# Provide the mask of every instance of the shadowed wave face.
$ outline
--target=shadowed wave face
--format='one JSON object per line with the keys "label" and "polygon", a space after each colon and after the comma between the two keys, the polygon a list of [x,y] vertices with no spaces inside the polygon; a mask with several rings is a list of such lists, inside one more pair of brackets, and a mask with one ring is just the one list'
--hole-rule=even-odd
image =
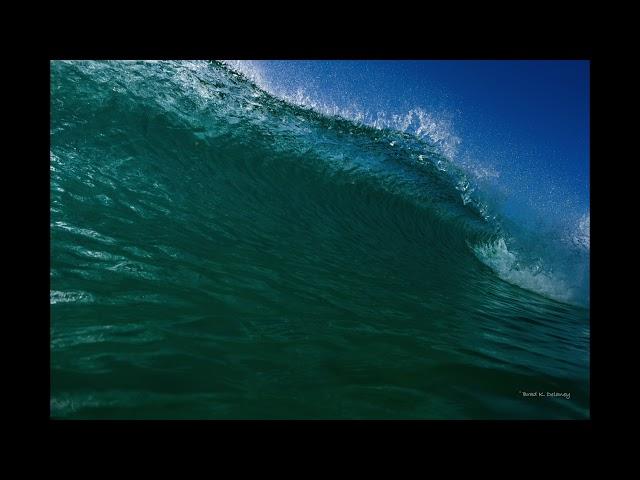
{"label": "shadowed wave face", "polygon": [[[223,64],[212,62],[67,62],[51,62],[51,294],[51,415],[63,418],[588,418],[589,310],[576,288],[529,258],[527,245],[538,243],[501,223],[466,174],[421,138],[389,129],[378,129],[314,112],[271,96]],[[544,398],[523,396],[521,392],[545,392]],[[576,254],[588,247],[574,245]],[[546,394],[569,393],[571,398]]]}

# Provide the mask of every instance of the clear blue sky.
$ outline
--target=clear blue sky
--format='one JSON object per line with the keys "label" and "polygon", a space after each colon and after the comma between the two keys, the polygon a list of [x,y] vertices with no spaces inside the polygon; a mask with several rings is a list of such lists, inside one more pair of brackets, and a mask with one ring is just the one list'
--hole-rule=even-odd
{"label": "clear blue sky", "polygon": [[405,113],[413,108],[420,107],[452,121],[454,133],[462,140],[457,156],[494,169],[500,173],[498,183],[508,194],[513,212],[532,207],[547,217],[577,216],[589,211],[589,61],[257,61],[256,63],[269,83],[290,92],[303,89],[311,98],[344,107],[352,105],[371,112],[385,111],[387,115]]}

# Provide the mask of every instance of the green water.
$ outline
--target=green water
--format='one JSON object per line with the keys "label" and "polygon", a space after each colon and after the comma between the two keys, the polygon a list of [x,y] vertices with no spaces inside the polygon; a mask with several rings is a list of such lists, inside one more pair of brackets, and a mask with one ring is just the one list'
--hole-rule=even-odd
{"label": "green water", "polygon": [[[51,63],[51,415],[55,418],[360,419],[589,418],[589,309],[551,299],[520,271],[515,283],[495,268],[499,248],[479,255],[477,246],[500,245],[504,232],[484,216],[481,201],[460,193],[460,173],[452,164],[443,172],[439,153],[416,138],[393,131],[381,131],[313,113],[272,97],[220,64],[208,62],[57,62]],[[570,393],[570,397],[523,397],[521,391]]]}

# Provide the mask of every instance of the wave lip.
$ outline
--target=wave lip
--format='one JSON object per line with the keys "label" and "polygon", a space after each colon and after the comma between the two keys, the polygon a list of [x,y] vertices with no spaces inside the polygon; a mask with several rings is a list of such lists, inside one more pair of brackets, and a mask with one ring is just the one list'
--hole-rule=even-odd
{"label": "wave lip", "polygon": [[380,130],[386,129],[409,134],[424,140],[437,147],[440,153],[450,160],[454,158],[461,143],[461,138],[456,134],[451,120],[437,116],[421,107],[412,108],[402,114],[389,114],[383,111],[371,112],[354,105],[343,107],[337,105],[312,96],[299,87],[292,90],[286,88],[281,85],[275,85],[269,82],[259,66],[254,61],[224,60],[220,62],[235,72],[244,76],[258,87],[272,95],[293,105],[314,110],[322,115],[339,117],[353,122],[359,125],[365,125]]}

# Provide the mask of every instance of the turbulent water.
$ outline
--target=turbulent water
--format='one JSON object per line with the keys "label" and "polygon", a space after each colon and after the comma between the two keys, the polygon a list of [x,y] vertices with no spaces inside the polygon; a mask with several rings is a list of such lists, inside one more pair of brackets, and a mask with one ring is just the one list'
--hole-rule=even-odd
{"label": "turbulent water", "polygon": [[[584,282],[576,285],[533,258],[534,245],[499,219],[465,172],[422,137],[392,129],[375,128],[292,104],[262,90],[244,76],[217,62],[105,62],[55,61],[51,63],[50,223],[51,227],[50,307],[51,311],[51,415],[55,418],[196,418],[219,419],[278,418],[344,419],[393,418],[420,419],[589,418],[589,311]],[[574,237],[570,251],[588,252],[588,217],[581,236]]]}

